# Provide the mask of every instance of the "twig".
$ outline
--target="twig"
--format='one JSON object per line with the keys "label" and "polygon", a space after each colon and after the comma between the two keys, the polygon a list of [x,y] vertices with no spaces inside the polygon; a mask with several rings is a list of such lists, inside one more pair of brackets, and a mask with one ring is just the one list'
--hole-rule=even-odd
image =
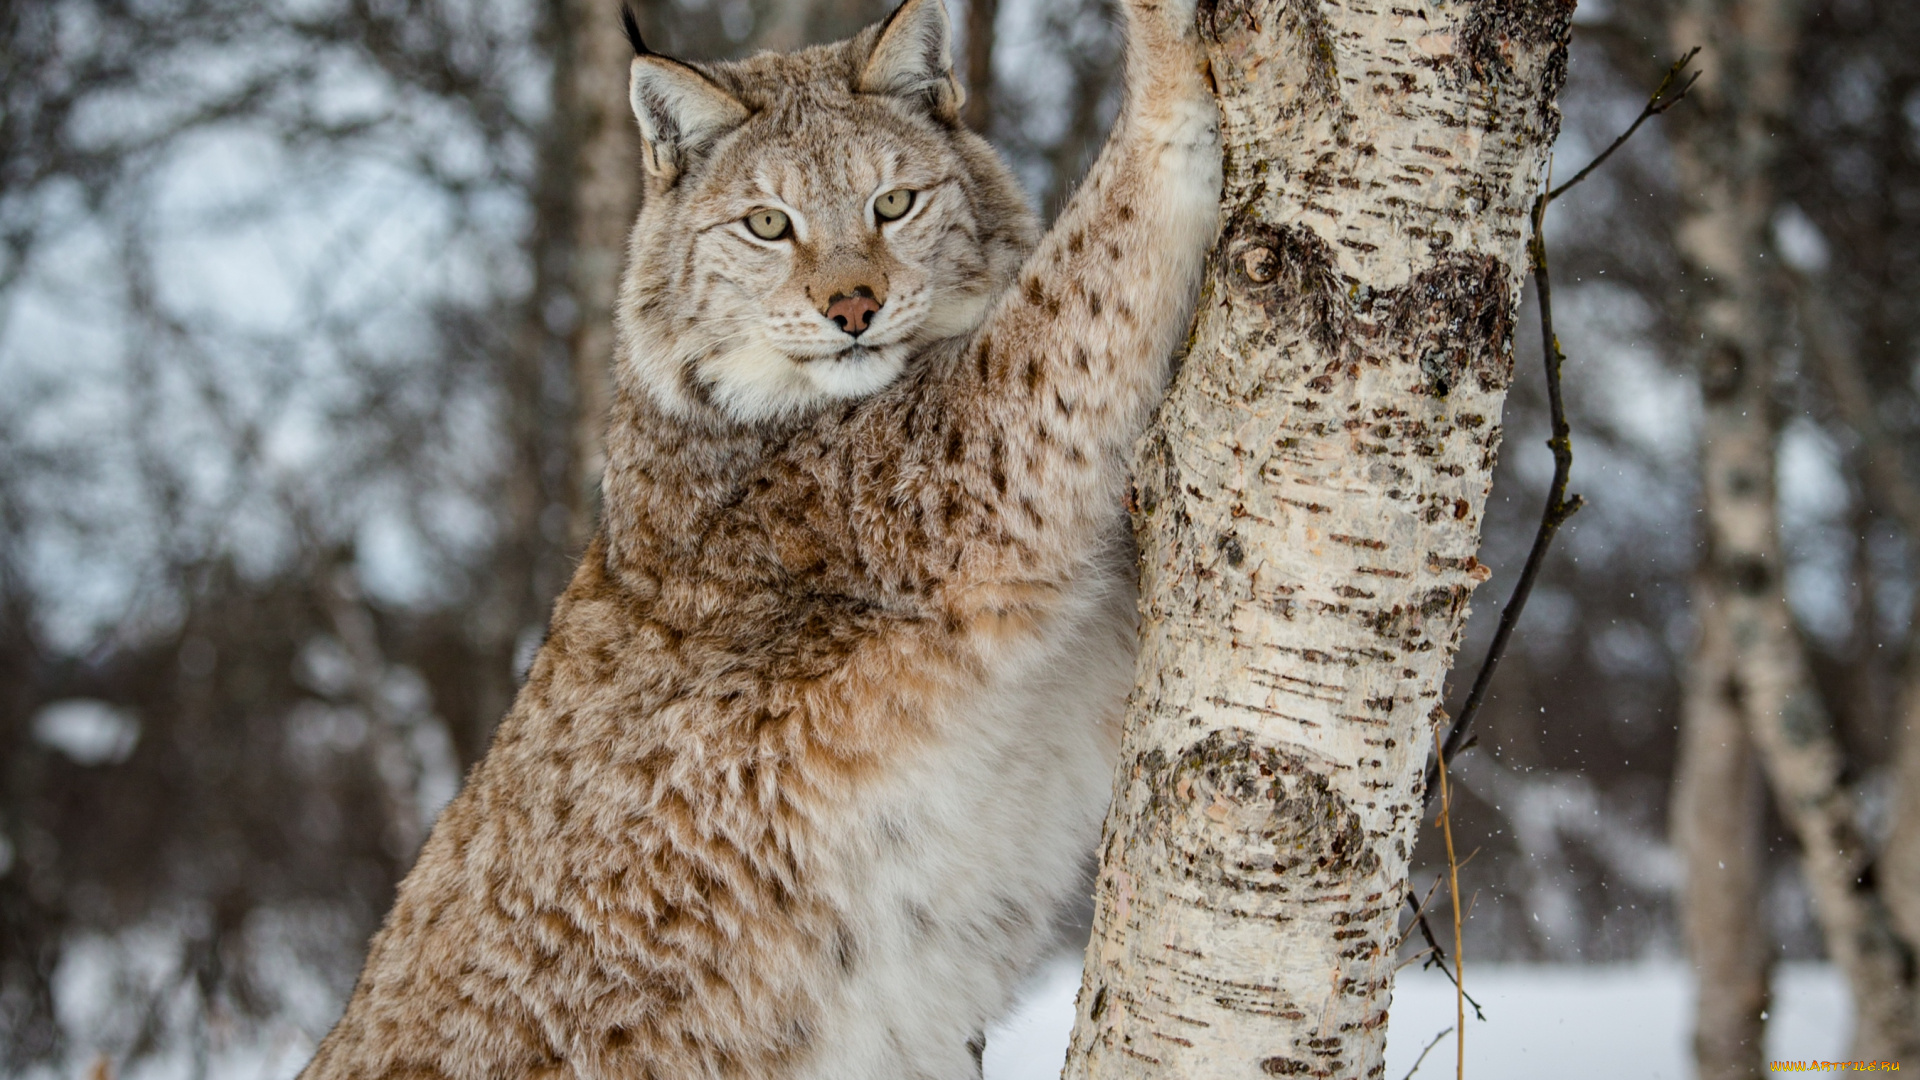
{"label": "twig", "polygon": [[1456,1027],[1460,1033],[1456,1036],[1457,1080],[1464,1080],[1464,1029],[1465,1009],[1463,937],[1458,874],[1459,863],[1457,859],[1451,828],[1451,802],[1445,756],[1441,751],[1441,737],[1437,725],[1434,732],[1441,798],[1440,820],[1442,825],[1449,870],[1449,883],[1454,935],[1454,983],[1456,990]]}
{"label": "twig", "polygon": [[1448,1034],[1455,1030],[1450,1026],[1438,1033],[1426,1046],[1413,1065],[1401,1080],[1410,1080],[1421,1065],[1428,1053]]}
{"label": "twig", "polygon": [[1531,214],[1533,234],[1529,244],[1539,302],[1551,430],[1547,444],[1552,451],[1555,467],[1546,504],[1530,551],[1514,590],[1503,609],[1493,639],[1459,715],[1427,772],[1426,799],[1430,806],[1443,758],[1450,761],[1467,743],[1475,719],[1482,706],[1494,674],[1508,646],[1557,531],[1585,503],[1581,496],[1567,492],[1572,462],[1571,434],[1565,411],[1561,374],[1565,357],[1553,328],[1551,283],[1542,225],[1550,194],[1536,198]]}
{"label": "twig", "polygon": [[[1417,918],[1424,914],[1427,905],[1431,900],[1433,895],[1438,889],[1441,879],[1436,876],[1433,883],[1417,904],[1413,901],[1411,892],[1407,898],[1409,903],[1413,908],[1413,915]],[[1401,936],[1395,950],[1405,945],[1410,938],[1415,928],[1415,924],[1410,924]]]}
{"label": "twig", "polygon": [[[1473,1010],[1477,1019],[1484,1022],[1486,1018],[1479,1003],[1470,993],[1466,993],[1447,963],[1447,955],[1438,942],[1424,913],[1416,907],[1415,925],[1428,945],[1428,950],[1432,955],[1423,967],[1438,967],[1442,972],[1463,994],[1467,1003]],[[1410,893],[1407,897],[1407,903],[1412,906],[1414,902]]]}
{"label": "twig", "polygon": [[1450,761],[1471,742],[1472,725],[1483,704],[1493,676],[1507,648],[1558,529],[1585,504],[1580,495],[1567,493],[1572,461],[1571,432],[1566,418],[1561,379],[1565,356],[1554,330],[1550,273],[1544,235],[1545,212],[1550,203],[1596,170],[1650,118],[1664,113],[1684,99],[1700,75],[1697,71],[1674,91],[1673,86],[1700,50],[1697,46],[1672,64],[1636,119],[1607,148],[1566,182],[1553,187],[1536,199],[1530,214],[1532,233],[1528,248],[1539,302],[1544,364],[1552,429],[1548,445],[1554,455],[1555,468],[1548,499],[1521,575],[1504,608],[1492,641],[1463,706],[1426,777],[1425,800],[1431,806],[1441,757]]}
{"label": "twig", "polygon": [[1633,136],[1640,126],[1649,119],[1665,112],[1685,98],[1701,75],[1696,71],[1669,97],[1668,92],[1676,80],[1701,50],[1697,45],[1671,65],[1667,73],[1634,121],[1604,150],[1566,182],[1549,190],[1545,196],[1547,202],[1551,202],[1585,179]]}
{"label": "twig", "polygon": [[[1635,120],[1610,145],[1566,182],[1550,188],[1536,199],[1531,211],[1532,236],[1528,248],[1540,304],[1544,363],[1550,410],[1551,433],[1548,444],[1555,461],[1554,475],[1532,547],[1467,698],[1444,741],[1435,729],[1436,753],[1424,786],[1426,804],[1446,785],[1444,765],[1472,743],[1472,724],[1483,703],[1494,673],[1507,648],[1557,530],[1585,504],[1581,496],[1567,493],[1572,461],[1571,432],[1566,418],[1561,377],[1565,356],[1553,327],[1550,276],[1543,229],[1546,206],[1590,175],[1632,137],[1648,119],[1662,114],[1684,99],[1700,76],[1696,71],[1672,94],[1673,85],[1701,49],[1697,46],[1673,63]],[[1456,988],[1457,1001],[1471,1005],[1478,1020],[1485,1021],[1485,1015],[1451,967],[1426,917],[1424,901],[1416,901],[1410,892],[1405,899],[1431,954],[1425,966],[1438,966]],[[1457,862],[1453,859],[1449,817],[1447,821],[1450,872],[1455,880],[1454,898],[1457,921]],[[1456,920],[1456,954],[1460,930]]]}
{"label": "twig", "polygon": [[[1396,962],[1394,969],[1397,973],[1401,969],[1416,963],[1420,963],[1430,958],[1433,954],[1431,949],[1421,949]],[[1409,926],[1408,933],[1412,932],[1414,926]]]}

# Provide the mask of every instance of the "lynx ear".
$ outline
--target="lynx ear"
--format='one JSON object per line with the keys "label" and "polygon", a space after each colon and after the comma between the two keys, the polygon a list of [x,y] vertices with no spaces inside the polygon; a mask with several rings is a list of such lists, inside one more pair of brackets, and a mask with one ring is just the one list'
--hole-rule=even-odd
{"label": "lynx ear", "polygon": [[647,51],[630,10],[623,9],[623,24],[636,53],[630,69],[630,102],[642,134],[645,166],[650,175],[670,180],[680,172],[691,155],[750,116],[745,106],[702,74],[687,65]]}
{"label": "lynx ear", "polygon": [[966,97],[953,73],[951,55],[951,25],[942,0],[906,0],[884,22],[855,88],[861,92],[923,98],[937,116],[950,121],[955,120]]}

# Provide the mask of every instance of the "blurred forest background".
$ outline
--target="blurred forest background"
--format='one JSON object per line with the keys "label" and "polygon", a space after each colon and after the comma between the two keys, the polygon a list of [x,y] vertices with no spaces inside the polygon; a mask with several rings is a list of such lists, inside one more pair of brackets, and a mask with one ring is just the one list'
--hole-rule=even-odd
{"label": "blurred forest background", "polygon": [[[147,1061],[245,1058],[269,1073],[297,1066],[338,1011],[399,875],[506,707],[592,517],[593,405],[604,389],[610,286],[632,210],[623,49],[613,0],[10,0],[0,4],[0,781],[0,1075],[75,1074],[99,1060],[134,1073]],[[1701,555],[1698,379],[1688,352],[1674,141],[1688,128],[1650,125],[1548,220],[1582,511],[1553,552],[1457,777],[1474,903],[1467,947],[1478,958],[1591,962],[1679,954],[1682,869],[1667,822],[1683,691],[1698,624],[1688,601]],[[1769,340],[1785,588],[1871,845],[1891,830],[1900,690],[1919,651],[1920,541],[1873,472],[1920,458],[1920,8],[1904,0],[1810,0],[1793,41],[1791,110],[1773,127],[1768,240],[1784,311],[1818,296],[1823,347],[1845,355],[1868,412],[1850,408],[1795,314]],[[1099,144],[1119,94],[1117,26],[1101,0],[960,0],[954,9],[973,123],[1012,159],[1044,212],[1056,209]],[[1570,171],[1627,126],[1676,54],[1668,3],[1584,0],[1578,11],[1559,160]],[[1454,680],[1458,700],[1529,544],[1551,469],[1537,335],[1527,320],[1482,558],[1493,566]],[[841,36],[885,12],[886,0],[650,0],[639,13],[650,44],[668,54],[713,59]],[[1822,947],[1787,828],[1768,820],[1762,903],[1775,956],[1816,957]],[[1423,845],[1415,883],[1430,882],[1442,858]]]}

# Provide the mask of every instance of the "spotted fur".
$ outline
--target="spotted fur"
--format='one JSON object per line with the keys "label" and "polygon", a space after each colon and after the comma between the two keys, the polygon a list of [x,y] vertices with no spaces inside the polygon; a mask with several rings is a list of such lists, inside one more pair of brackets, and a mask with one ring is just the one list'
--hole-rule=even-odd
{"label": "spotted fur", "polygon": [[[948,1079],[977,1076],[977,1033],[1008,1004],[1091,846],[1110,781],[1119,707],[1132,678],[1132,578],[1120,513],[1125,455],[1161,391],[1215,223],[1219,173],[1216,119],[1188,5],[1129,2],[1129,98],[1106,150],[1055,227],[1041,239],[1008,171],[982,140],[960,128],[940,0],[910,0],[886,22],[840,44],[710,66],[638,56],[633,101],[646,143],[646,190],[622,296],[602,527],[554,612],[550,635],[489,752],[436,825],[371,951],[346,1013],[303,1074],[311,1080],[518,1077]],[[826,303],[863,286],[881,305],[857,340],[824,317]],[[739,219],[767,205],[792,215],[793,235],[777,245],[744,234]],[[920,192],[914,212],[886,225],[872,217],[872,198],[899,186]]]}

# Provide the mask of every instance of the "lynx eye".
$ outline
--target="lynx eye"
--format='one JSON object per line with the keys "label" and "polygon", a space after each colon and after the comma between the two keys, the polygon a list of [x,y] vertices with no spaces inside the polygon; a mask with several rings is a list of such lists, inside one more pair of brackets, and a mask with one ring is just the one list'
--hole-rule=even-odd
{"label": "lynx eye", "polygon": [[787,214],[776,209],[764,208],[751,212],[745,219],[747,226],[754,235],[762,239],[771,241],[784,238],[790,231],[790,222]]}
{"label": "lynx eye", "polygon": [[891,221],[899,219],[911,209],[914,204],[916,192],[905,188],[893,190],[879,196],[874,205],[876,215],[883,221]]}

